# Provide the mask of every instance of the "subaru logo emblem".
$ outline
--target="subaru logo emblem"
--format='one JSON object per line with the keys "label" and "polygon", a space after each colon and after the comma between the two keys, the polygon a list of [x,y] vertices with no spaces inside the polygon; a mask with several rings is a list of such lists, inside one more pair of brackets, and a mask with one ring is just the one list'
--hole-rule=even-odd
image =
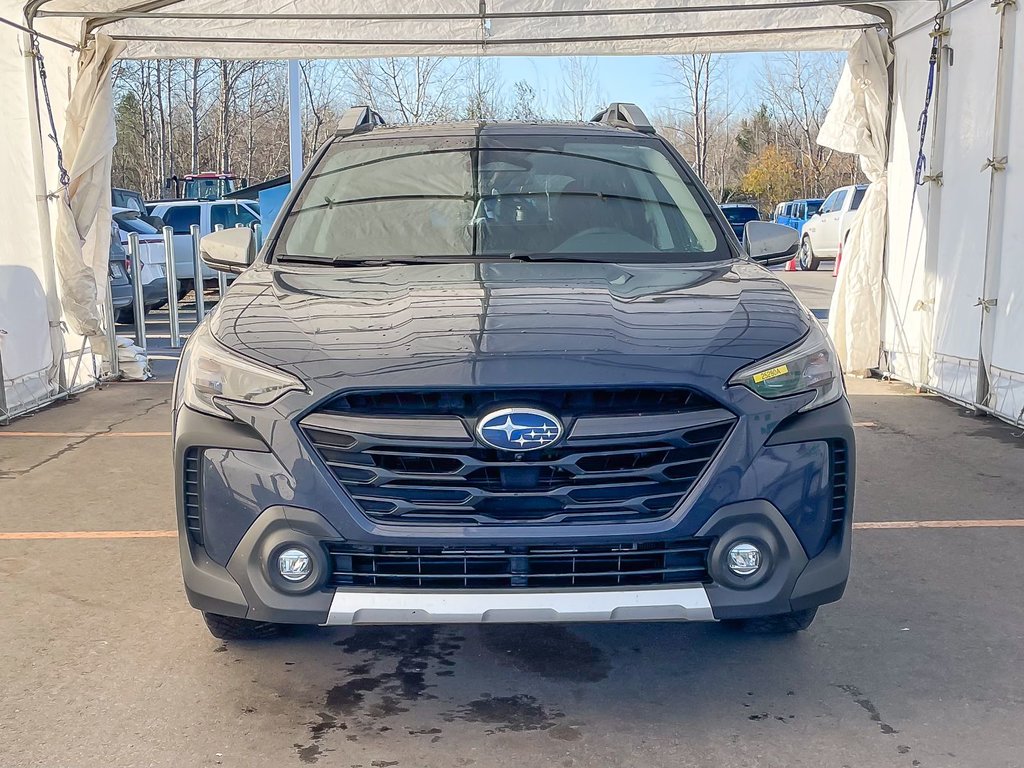
{"label": "subaru logo emblem", "polygon": [[487,413],[479,420],[476,431],[480,440],[487,445],[496,449],[520,452],[538,450],[551,446],[561,437],[563,430],[562,424],[556,417],[544,411],[527,408],[505,408]]}

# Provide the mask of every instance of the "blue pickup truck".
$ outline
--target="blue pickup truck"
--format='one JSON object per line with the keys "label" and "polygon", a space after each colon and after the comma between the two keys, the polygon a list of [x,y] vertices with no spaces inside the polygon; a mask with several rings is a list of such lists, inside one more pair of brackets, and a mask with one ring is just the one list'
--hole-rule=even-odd
{"label": "blue pickup truck", "polygon": [[792,228],[801,232],[804,225],[819,209],[823,203],[823,199],[802,199],[779,203],[775,210],[774,217],[775,222]]}

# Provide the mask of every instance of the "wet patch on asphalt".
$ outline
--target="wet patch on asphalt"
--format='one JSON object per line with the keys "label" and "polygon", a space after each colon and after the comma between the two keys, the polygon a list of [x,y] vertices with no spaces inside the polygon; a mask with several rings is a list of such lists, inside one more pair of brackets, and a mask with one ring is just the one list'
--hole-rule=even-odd
{"label": "wet patch on asphalt", "polygon": [[878,724],[880,730],[884,735],[894,735],[900,732],[883,720],[878,709],[870,700],[858,687],[851,685],[836,685],[835,687],[850,695],[858,705],[868,713],[872,721]]}
{"label": "wet patch on asphalt", "polygon": [[566,680],[576,682],[598,682],[605,679],[610,672],[611,666],[606,654],[599,648],[579,637],[563,626],[552,624],[529,625],[481,626],[480,633],[483,645],[501,660],[519,670],[527,671],[549,680]]}
{"label": "wet patch on asphalt", "polygon": [[[380,721],[409,711],[410,706],[417,700],[437,698],[427,691],[434,686],[426,681],[428,670],[437,673],[437,667],[453,666],[452,656],[459,650],[464,637],[433,627],[376,627],[356,630],[349,636],[335,642],[345,655],[365,655],[365,660],[338,668],[342,681],[326,690],[322,711],[317,713],[317,720],[307,724],[309,743],[294,745],[301,761],[314,764],[329,750],[321,747],[322,739],[332,731],[345,730],[347,741],[357,741],[360,734],[380,734],[392,729]],[[429,735],[434,741],[440,737],[438,733],[409,733],[413,735]]]}
{"label": "wet patch on asphalt", "polygon": [[511,731],[515,732],[545,730],[555,727],[560,719],[565,717],[564,713],[556,710],[549,710],[539,704],[535,697],[524,694],[497,697],[486,694],[442,716],[446,722],[462,721],[480,723],[490,726],[485,732],[489,734]]}

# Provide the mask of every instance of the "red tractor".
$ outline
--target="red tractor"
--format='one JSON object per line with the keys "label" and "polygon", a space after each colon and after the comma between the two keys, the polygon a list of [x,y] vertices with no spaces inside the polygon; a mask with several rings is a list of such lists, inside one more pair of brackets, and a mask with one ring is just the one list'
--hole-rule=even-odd
{"label": "red tractor", "polygon": [[168,179],[165,186],[169,189],[173,186],[175,197],[181,199],[208,200],[221,200],[226,194],[249,185],[246,179],[239,179],[232,173],[204,172],[195,174],[189,174],[182,177],[173,176]]}

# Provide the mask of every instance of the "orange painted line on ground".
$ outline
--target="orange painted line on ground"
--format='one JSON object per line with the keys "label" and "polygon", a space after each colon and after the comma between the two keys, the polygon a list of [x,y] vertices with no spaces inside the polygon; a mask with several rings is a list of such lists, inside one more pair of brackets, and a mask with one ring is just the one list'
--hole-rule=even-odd
{"label": "orange painted line on ground", "polygon": [[132,531],[125,530],[121,531],[46,531],[24,532],[0,532],[0,540],[38,540],[61,539],[127,539],[150,538],[172,538],[177,537],[177,530],[142,530]]}
{"label": "orange painted line on ground", "polygon": [[7,437],[89,437],[111,438],[132,437],[170,437],[172,432],[157,431],[141,432],[101,432],[97,433],[85,432],[22,432],[0,431],[0,438]]}
{"label": "orange painted line on ground", "polygon": [[1024,527],[1024,519],[991,519],[989,520],[936,520],[914,521],[886,521],[854,523],[854,528],[862,530],[881,529],[912,529],[927,528],[938,529],[961,528],[987,528]]}
{"label": "orange painted line on ground", "polygon": [[[0,532],[0,540],[109,539],[134,539],[177,538],[177,530],[116,530],[114,531],[38,531]],[[943,520],[862,522],[853,524],[856,530],[898,529],[938,529],[1024,527],[1024,519],[1007,519],[1005,520]]]}

